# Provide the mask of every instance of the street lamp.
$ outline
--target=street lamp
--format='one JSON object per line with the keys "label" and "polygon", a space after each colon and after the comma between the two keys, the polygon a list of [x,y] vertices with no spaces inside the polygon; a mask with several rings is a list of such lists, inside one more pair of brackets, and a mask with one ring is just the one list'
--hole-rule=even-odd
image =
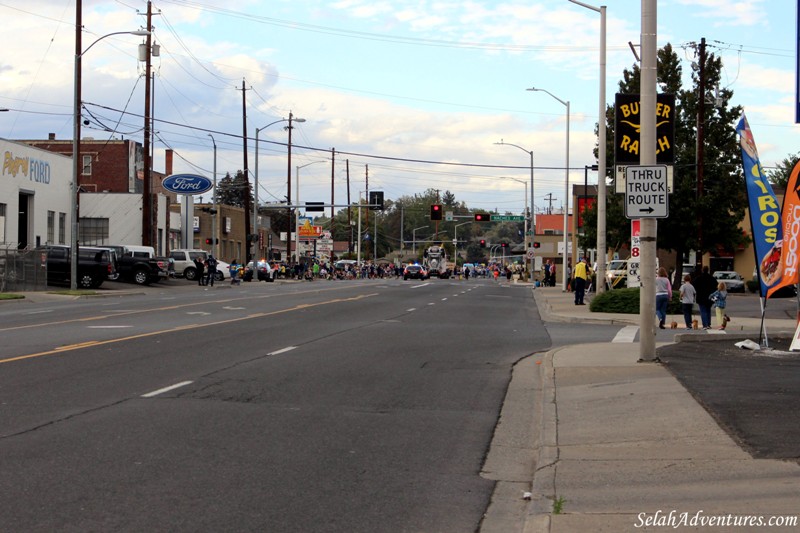
{"label": "street lamp", "polygon": [[456,270],[458,266],[457,262],[458,256],[457,247],[458,243],[457,234],[457,228],[460,226],[474,223],[474,221],[470,221],[466,222],[460,223],[454,226],[454,242],[453,240],[454,248],[454,255],[453,259]]}
{"label": "street lamp", "polygon": [[562,292],[566,292],[568,280],[567,266],[568,246],[568,222],[569,200],[570,195],[569,190],[569,164],[570,116],[570,102],[561,99],[545,89],[530,87],[527,91],[544,92],[559,102],[566,107],[566,122],[565,175],[565,202],[563,218],[563,244],[564,250],[563,254],[562,275]]}
{"label": "street lamp", "polygon": [[[283,118],[272,122],[260,128],[256,128],[255,133],[255,161],[254,184],[254,207],[252,217],[253,235],[257,235],[258,201],[259,151],[259,132],[275,124],[282,122],[289,122],[290,126],[289,133],[289,152],[291,149],[291,121],[301,122],[305,122],[305,119],[299,118],[293,118],[291,112],[288,119]],[[290,225],[291,216],[287,217],[287,261],[290,255],[291,230]],[[257,270],[258,243],[257,239],[253,239],[253,251],[252,255],[254,263],[254,272]],[[290,197],[287,196],[287,204],[291,204]],[[291,215],[291,206],[289,208],[289,215]]]}
{"label": "street lamp", "polygon": [[[525,207],[524,230],[525,236],[523,240],[524,243],[527,243],[528,229],[528,216],[527,218],[528,210],[528,182],[516,178],[510,177],[501,177],[502,179],[509,179],[521,183],[525,186]],[[533,271],[532,267],[529,273],[532,280]],[[526,245],[525,246],[526,250],[526,254],[528,250]]]}
{"label": "street lamp", "polygon": [[[599,82],[598,149],[597,233],[597,279],[600,280],[605,279],[605,273],[607,252],[606,235],[606,113],[606,6],[595,7],[576,0],[569,0],[570,2],[599,13],[601,18],[600,27]],[[599,283],[596,288],[597,293],[605,292],[605,283]]]}
{"label": "street lamp", "polygon": [[[534,159],[532,150],[528,150],[518,145],[504,142],[501,138],[501,141],[493,144],[500,145],[507,145],[515,147],[529,154],[530,156],[530,194],[531,208],[530,212],[531,224],[531,231],[530,242],[532,243],[535,236],[535,213],[534,190]],[[534,267],[534,258],[532,253],[530,260],[530,265],[529,269],[531,280],[533,279]],[[529,238],[526,234],[525,239]],[[526,246],[526,255],[528,250]]]}
{"label": "street lamp", "polygon": [[85,50],[81,51],[80,29],[78,29],[74,62],[73,137],[73,161],[71,191],[71,200],[72,204],[71,215],[71,239],[70,286],[71,290],[77,290],[77,268],[79,249],[78,235],[79,213],[79,166],[80,124],[81,116],[80,112],[81,102],[81,57],[99,41],[111,36],[128,34],[138,36],[145,36],[150,35],[150,31],[142,30],[113,32],[102,36],[93,41]]}
{"label": "street lamp", "polygon": [[299,195],[299,170],[307,166],[317,163],[323,163],[326,161],[318,160],[302,165],[296,166],[295,169],[295,224],[295,261],[299,262],[300,258],[299,253],[299,208],[300,204]]}
{"label": "street lamp", "polygon": [[427,225],[425,226],[419,227],[412,230],[412,244],[413,254],[416,259],[416,232],[417,230],[426,228],[431,227]]}

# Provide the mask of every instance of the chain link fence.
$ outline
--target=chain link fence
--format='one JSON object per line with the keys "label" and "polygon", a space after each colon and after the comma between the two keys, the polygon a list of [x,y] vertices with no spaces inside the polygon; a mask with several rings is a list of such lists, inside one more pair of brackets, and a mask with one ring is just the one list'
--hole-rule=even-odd
{"label": "chain link fence", "polygon": [[12,247],[0,248],[0,292],[35,291],[43,291],[47,289],[46,260],[41,251],[27,250],[19,250]]}

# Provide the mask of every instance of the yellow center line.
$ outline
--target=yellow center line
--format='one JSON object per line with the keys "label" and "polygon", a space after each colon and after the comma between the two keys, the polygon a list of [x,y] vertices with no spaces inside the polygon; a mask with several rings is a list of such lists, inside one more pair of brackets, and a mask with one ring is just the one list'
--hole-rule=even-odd
{"label": "yellow center line", "polygon": [[4,359],[0,359],[0,364],[51,355],[56,355],[85,348],[105,345],[170,333],[185,331],[205,327],[225,324],[286,313],[310,308],[338,303],[351,302],[375,296],[379,293],[370,293],[347,298],[341,298],[310,304],[301,304],[289,308],[268,312],[256,313],[243,317],[232,318],[208,323],[177,326],[172,328],[101,341],[90,341],[69,345],[61,346],[51,350]]}
{"label": "yellow center line", "polygon": [[[252,300],[272,298],[280,296],[285,296],[285,294],[269,294],[267,295],[238,297],[211,301],[201,301],[190,303],[172,305],[138,310],[134,310],[88,317],[60,320],[55,321],[0,328],[0,332],[10,331],[59,325],[81,322],[89,322],[109,319],[146,313],[164,311],[168,311],[199,306],[206,306],[210,303],[221,304],[246,300]],[[339,290],[343,290],[351,287],[342,286],[322,289],[311,289],[294,293],[291,295],[298,295]]]}

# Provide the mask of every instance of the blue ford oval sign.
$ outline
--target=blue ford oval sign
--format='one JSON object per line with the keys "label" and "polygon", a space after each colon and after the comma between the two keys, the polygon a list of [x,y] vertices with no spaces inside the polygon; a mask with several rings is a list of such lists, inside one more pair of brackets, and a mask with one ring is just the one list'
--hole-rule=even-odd
{"label": "blue ford oval sign", "polygon": [[188,174],[175,174],[169,176],[162,181],[162,186],[168,191],[180,194],[191,195],[201,194],[211,189],[213,185],[212,181],[204,176]]}

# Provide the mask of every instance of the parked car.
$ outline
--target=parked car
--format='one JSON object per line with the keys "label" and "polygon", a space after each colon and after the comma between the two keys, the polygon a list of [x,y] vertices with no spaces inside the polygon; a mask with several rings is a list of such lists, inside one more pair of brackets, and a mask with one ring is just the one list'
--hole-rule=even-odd
{"label": "parked car", "polygon": [[[77,276],[76,286],[85,289],[100,287],[107,278],[112,273],[114,268],[109,249],[81,246],[78,253]],[[39,246],[36,250],[41,252],[42,266],[46,268],[48,284],[69,284],[71,273],[71,247],[62,245]]]}
{"label": "parked car", "polygon": [[183,277],[191,281],[196,280],[197,271],[194,260],[198,258],[205,262],[208,256],[208,252],[201,249],[174,249],[170,251],[169,258],[173,260],[175,272],[177,277]]}
{"label": "parked car", "polygon": [[133,282],[140,285],[148,284],[169,278],[174,270],[172,261],[166,257],[156,257],[154,248],[149,246],[125,245],[121,246],[104,246],[104,248],[112,248],[122,250],[118,255],[117,269],[120,280]]}
{"label": "parked car", "polygon": [[713,273],[713,277],[719,281],[724,283],[728,292],[745,292],[745,282],[742,276],[734,271],[717,271]]}
{"label": "parked car", "polygon": [[[276,272],[273,265],[265,261],[257,261],[257,280],[262,281],[273,282],[276,276]],[[245,281],[248,281],[252,279],[253,262],[251,260],[246,266]]]}
{"label": "parked car", "polygon": [[418,264],[409,264],[404,268],[403,275],[403,280],[414,279],[421,279],[423,280],[428,278],[428,274],[424,267]]}

